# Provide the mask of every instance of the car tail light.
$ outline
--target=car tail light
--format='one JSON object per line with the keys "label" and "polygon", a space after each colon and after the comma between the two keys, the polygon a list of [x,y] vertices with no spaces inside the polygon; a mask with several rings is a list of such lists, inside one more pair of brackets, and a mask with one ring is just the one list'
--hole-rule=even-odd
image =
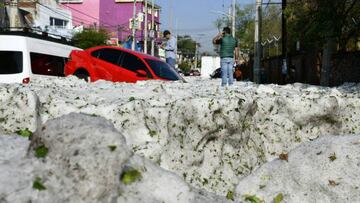
{"label": "car tail light", "polygon": [[30,78],[24,78],[22,81],[23,84],[28,84],[30,82]]}

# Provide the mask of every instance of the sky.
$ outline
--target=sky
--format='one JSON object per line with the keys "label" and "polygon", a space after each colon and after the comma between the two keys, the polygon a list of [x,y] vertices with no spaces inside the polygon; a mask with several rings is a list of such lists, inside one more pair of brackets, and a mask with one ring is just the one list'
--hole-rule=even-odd
{"label": "sky", "polygon": [[[231,4],[232,0],[155,0],[156,4],[160,5],[162,7],[161,16],[160,16],[162,25],[161,26],[161,30],[169,29],[175,34],[177,33],[181,35],[190,35],[197,41],[201,44],[201,51],[213,51],[213,46],[211,40],[218,32],[217,28],[214,25],[214,21],[218,18],[223,16],[217,12],[228,12]],[[237,3],[241,5],[250,4],[255,4],[255,0],[237,0]]]}

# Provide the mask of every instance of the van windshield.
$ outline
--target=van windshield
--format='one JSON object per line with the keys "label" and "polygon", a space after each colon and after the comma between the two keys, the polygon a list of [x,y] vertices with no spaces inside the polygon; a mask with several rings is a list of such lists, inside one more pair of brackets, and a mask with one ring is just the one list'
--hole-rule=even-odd
{"label": "van windshield", "polygon": [[22,52],[16,51],[0,51],[0,60],[1,64],[0,69],[0,74],[14,74],[21,73],[23,70],[23,61]]}

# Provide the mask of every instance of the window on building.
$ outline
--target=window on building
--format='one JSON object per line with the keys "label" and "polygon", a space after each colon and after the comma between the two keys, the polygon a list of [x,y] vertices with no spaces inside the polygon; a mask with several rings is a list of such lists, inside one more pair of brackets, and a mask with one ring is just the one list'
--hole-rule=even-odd
{"label": "window on building", "polygon": [[61,19],[50,17],[50,26],[56,27],[59,28],[66,28],[66,27],[68,23],[68,21]]}
{"label": "window on building", "polygon": [[1,63],[0,74],[14,74],[21,73],[23,70],[23,56],[22,52],[16,51],[0,51],[0,59]]}
{"label": "window on building", "polygon": [[34,53],[30,52],[31,65],[32,73],[35,74],[43,75],[56,76],[64,76],[64,66],[67,61],[67,58],[63,57],[49,55],[38,53]]}

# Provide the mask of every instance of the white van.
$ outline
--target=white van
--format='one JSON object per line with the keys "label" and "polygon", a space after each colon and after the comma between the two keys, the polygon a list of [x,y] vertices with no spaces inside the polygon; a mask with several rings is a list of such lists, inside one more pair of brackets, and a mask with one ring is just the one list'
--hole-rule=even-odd
{"label": "white van", "polygon": [[14,32],[12,33],[0,33],[0,83],[29,83],[33,74],[56,76],[64,76],[64,66],[72,50],[82,50],[80,49],[60,42],[60,40],[54,39],[50,40],[49,37],[44,37],[31,33]]}

